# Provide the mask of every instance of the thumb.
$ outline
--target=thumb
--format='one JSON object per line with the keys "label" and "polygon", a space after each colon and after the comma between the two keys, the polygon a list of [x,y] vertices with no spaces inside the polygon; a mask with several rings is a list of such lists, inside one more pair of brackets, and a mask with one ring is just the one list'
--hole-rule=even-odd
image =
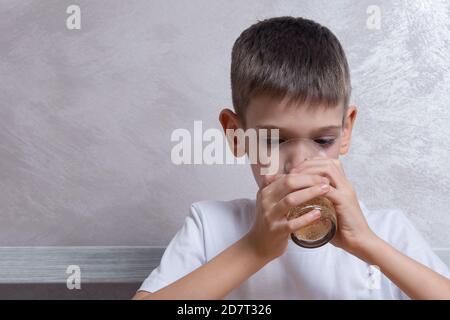
{"label": "thumb", "polygon": [[305,214],[297,218],[288,221],[288,228],[290,233],[297,231],[297,230],[306,226],[314,222],[319,219],[321,215],[321,211],[319,210],[312,210],[312,211]]}

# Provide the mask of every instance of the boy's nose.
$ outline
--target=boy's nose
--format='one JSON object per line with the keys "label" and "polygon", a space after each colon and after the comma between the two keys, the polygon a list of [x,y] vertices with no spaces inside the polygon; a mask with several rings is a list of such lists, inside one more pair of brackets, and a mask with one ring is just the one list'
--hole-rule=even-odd
{"label": "boy's nose", "polygon": [[285,174],[296,173],[299,166],[303,161],[308,160],[308,157],[306,157],[300,156],[302,157],[297,157],[294,159],[287,161],[284,165],[284,170],[283,170]]}
{"label": "boy's nose", "polygon": [[305,160],[313,158],[324,153],[323,150],[318,149],[310,140],[298,139],[299,140],[294,140],[285,144],[280,147],[280,163],[282,164],[281,168],[282,168],[284,174],[295,173],[299,165],[303,163]]}

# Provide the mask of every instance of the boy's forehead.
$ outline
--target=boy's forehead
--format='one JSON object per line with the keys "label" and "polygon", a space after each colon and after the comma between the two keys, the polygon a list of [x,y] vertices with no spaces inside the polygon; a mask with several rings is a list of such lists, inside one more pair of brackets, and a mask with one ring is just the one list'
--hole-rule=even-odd
{"label": "boy's forehead", "polygon": [[281,100],[268,97],[259,97],[252,100],[248,106],[245,114],[246,128],[278,128],[296,132],[301,131],[304,133],[308,133],[318,128],[329,127],[330,131],[334,128],[338,130],[342,125],[343,113],[344,112],[342,106],[331,107],[321,106],[308,107],[307,105],[301,105],[294,103],[290,103],[285,99]]}

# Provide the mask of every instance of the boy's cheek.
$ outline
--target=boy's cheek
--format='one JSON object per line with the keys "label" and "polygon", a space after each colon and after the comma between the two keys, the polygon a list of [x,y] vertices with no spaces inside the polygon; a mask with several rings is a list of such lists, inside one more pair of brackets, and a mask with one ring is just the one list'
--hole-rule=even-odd
{"label": "boy's cheek", "polygon": [[265,175],[261,174],[261,166],[254,164],[251,165],[254,177],[257,183],[259,188],[261,189],[265,187],[277,179],[278,175],[277,174],[273,175]]}
{"label": "boy's cheek", "polygon": [[262,186],[263,188],[270,184],[271,183],[275,180],[276,180],[277,176],[278,175],[261,175],[262,182]]}

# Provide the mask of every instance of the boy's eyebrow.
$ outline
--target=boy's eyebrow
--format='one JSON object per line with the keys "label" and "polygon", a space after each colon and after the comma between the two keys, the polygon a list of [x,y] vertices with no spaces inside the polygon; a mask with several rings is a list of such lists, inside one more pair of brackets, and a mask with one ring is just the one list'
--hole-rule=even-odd
{"label": "boy's eyebrow", "polygon": [[[316,128],[311,131],[311,135],[315,135],[326,132],[331,132],[343,129],[341,125],[328,125],[330,126],[319,127],[321,128]],[[285,132],[287,133],[286,129],[278,127],[279,126],[269,125],[256,125],[256,128],[259,129],[279,129],[280,134],[284,133]]]}
{"label": "boy's eyebrow", "polygon": [[329,125],[331,126],[326,126],[315,129],[312,132],[313,135],[327,132],[332,132],[337,131],[342,129],[342,126],[340,125]]}

